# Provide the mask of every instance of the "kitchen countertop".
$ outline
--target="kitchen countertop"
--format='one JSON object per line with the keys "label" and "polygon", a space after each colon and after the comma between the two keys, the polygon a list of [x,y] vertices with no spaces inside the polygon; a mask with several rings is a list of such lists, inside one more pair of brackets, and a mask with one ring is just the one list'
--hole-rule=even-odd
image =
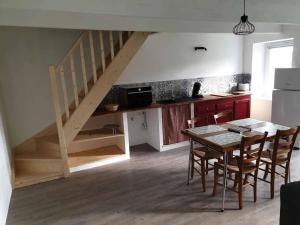
{"label": "kitchen countertop", "polygon": [[244,93],[234,94],[226,96],[220,97],[222,96],[211,95],[207,95],[202,98],[194,98],[188,97],[190,98],[184,98],[176,100],[176,102],[169,103],[165,104],[161,103],[153,103],[150,105],[142,107],[130,108],[126,108],[120,107],[117,111],[111,112],[107,111],[104,109],[99,109],[94,112],[92,116],[98,116],[108,114],[137,111],[149,109],[158,108],[162,108],[167,107],[173,105],[183,105],[193,103],[209,101],[224,99],[227,99],[251,95],[251,93],[250,92],[246,92]]}

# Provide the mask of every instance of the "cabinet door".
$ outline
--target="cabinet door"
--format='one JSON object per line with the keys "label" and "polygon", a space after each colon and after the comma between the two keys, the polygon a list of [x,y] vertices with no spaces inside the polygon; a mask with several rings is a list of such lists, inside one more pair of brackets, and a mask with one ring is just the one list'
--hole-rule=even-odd
{"label": "cabinet door", "polygon": [[163,117],[163,127],[164,141],[164,145],[174,144],[183,141],[187,140],[189,139],[185,136],[181,134],[181,130],[188,129],[187,120],[190,119],[190,108],[189,104],[185,104],[187,105],[173,105],[167,106],[162,109]]}
{"label": "cabinet door", "polygon": [[218,113],[226,111],[232,111],[233,113],[233,108],[234,102],[231,100],[227,101],[229,100],[225,101],[223,101],[217,102],[216,106],[217,112]]}
{"label": "cabinet door", "polygon": [[223,123],[228,122],[232,120],[233,120],[234,116],[233,114],[234,108],[234,104],[233,100],[219,100],[216,104],[216,109],[217,113],[226,112],[231,112],[231,116],[229,117],[224,118],[220,118],[218,119],[218,123]]}
{"label": "cabinet door", "polygon": [[196,126],[203,126],[207,125],[214,124],[214,121],[213,116],[216,112],[216,105],[214,101],[210,101],[212,102],[201,102],[195,103],[195,107],[194,114],[198,119]]}
{"label": "cabinet door", "polygon": [[185,141],[189,140],[188,139],[188,137],[182,134],[181,131],[187,129],[188,127],[187,119],[188,121],[190,118],[190,104],[186,104],[184,105],[180,105],[176,107],[178,109],[176,110],[177,116],[177,143]]}
{"label": "cabinet door", "polygon": [[236,120],[240,119],[249,118],[250,116],[250,109],[251,101],[250,97],[246,97],[248,98],[244,98],[238,99],[236,100],[234,106],[234,119]]}

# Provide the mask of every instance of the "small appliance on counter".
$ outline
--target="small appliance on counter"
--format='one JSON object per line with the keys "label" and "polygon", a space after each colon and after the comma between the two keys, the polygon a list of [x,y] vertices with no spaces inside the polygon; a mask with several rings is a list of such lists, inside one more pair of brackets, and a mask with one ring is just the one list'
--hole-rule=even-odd
{"label": "small appliance on counter", "polygon": [[152,102],[152,90],[151,86],[140,86],[138,87],[121,87],[119,90],[119,102],[122,107],[130,108],[147,106],[151,104]]}
{"label": "small appliance on counter", "polygon": [[199,82],[195,82],[193,86],[192,94],[192,98],[203,98],[203,95],[201,94],[199,94],[199,92],[201,88],[201,84]]}
{"label": "small appliance on counter", "polygon": [[250,84],[248,83],[239,83],[238,86],[238,91],[245,91],[245,92],[250,90]]}

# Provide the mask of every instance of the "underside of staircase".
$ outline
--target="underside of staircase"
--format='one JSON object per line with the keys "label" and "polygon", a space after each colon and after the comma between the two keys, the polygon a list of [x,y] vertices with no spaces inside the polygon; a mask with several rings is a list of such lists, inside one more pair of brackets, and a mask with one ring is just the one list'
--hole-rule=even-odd
{"label": "underside of staircase", "polygon": [[[13,182],[15,188],[26,186],[69,176],[71,172],[90,167],[95,164],[102,165],[127,157],[124,148],[124,133],[122,129],[122,123],[120,129],[112,133],[110,129],[104,128],[98,124],[105,125],[105,121],[120,121],[120,118],[103,118],[98,116],[94,118],[93,114],[110,89],[120,76],[136,53],[145,41],[150,33],[145,32],[111,31],[83,31],[62,60],[56,65],[49,65],[49,72],[56,123],[36,135],[15,148],[13,164],[14,170]],[[98,126],[88,125],[93,123],[93,121],[97,121]]]}

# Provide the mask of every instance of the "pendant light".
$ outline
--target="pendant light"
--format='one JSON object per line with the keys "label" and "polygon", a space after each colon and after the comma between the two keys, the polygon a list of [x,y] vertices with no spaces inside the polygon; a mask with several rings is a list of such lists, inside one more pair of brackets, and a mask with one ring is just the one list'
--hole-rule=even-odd
{"label": "pendant light", "polygon": [[244,13],[242,17],[241,15],[241,19],[240,22],[236,25],[235,25],[233,29],[233,33],[237,35],[247,35],[253,33],[255,31],[255,27],[252,23],[248,21],[248,17],[245,13],[245,0],[244,1]]}

